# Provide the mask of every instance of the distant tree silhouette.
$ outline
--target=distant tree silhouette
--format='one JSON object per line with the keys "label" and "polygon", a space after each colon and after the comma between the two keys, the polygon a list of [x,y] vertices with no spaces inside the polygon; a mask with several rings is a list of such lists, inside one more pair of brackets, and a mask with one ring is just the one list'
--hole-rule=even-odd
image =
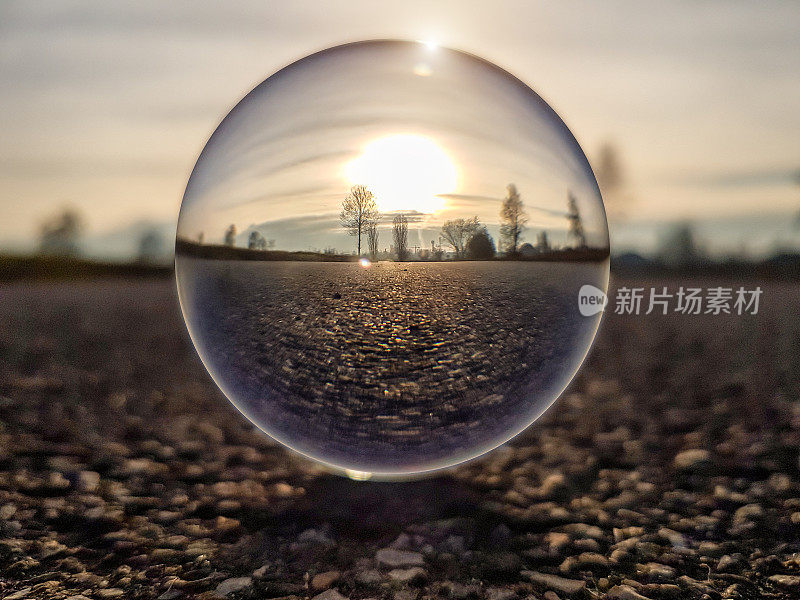
{"label": "distant tree silhouette", "polygon": [[224,245],[234,247],[236,241],[237,229],[235,225],[231,224],[226,231],[224,237]]}
{"label": "distant tree silhouette", "polygon": [[357,185],[352,187],[350,192],[343,202],[340,217],[341,224],[347,229],[350,235],[357,237],[357,254],[361,256],[361,237],[371,224],[376,224],[380,216],[374,199],[374,195],[365,185]]}
{"label": "distant tree silhouette", "polygon": [[694,230],[689,222],[683,222],[674,225],[672,229],[668,231],[661,244],[658,252],[658,256],[663,263],[669,266],[676,267],[682,267],[695,266],[703,260],[702,253],[698,247],[695,238]]}
{"label": "distant tree silhouette", "polygon": [[536,248],[538,252],[548,252],[550,249],[550,245],[547,233],[544,229],[537,234]]}
{"label": "distant tree silhouette", "polygon": [[605,206],[609,214],[615,217],[623,216],[624,209],[629,197],[627,192],[625,172],[619,151],[615,145],[607,142],[600,147],[597,157],[596,166],[594,170],[598,185],[602,194]]}
{"label": "distant tree silhouette", "polygon": [[576,198],[572,192],[568,192],[568,208],[567,212],[568,228],[568,238],[573,241],[575,248],[586,248],[587,244],[582,219],[579,212]]}
{"label": "distant tree silhouette", "polygon": [[444,223],[441,230],[441,234],[446,243],[452,247],[457,258],[464,258],[465,245],[480,226],[477,216],[470,219],[461,219],[450,220]]}
{"label": "distant tree silhouette", "polygon": [[83,228],[82,220],[79,214],[71,209],[64,209],[61,213],[43,223],[40,234],[40,250],[43,255],[74,256],[79,254],[78,241]]}
{"label": "distant tree silhouette", "polygon": [[494,241],[485,226],[481,226],[473,234],[468,241],[465,248],[466,257],[473,260],[487,260],[493,258],[496,252]]}
{"label": "distant tree silhouette", "polygon": [[252,231],[248,238],[248,248],[256,250],[267,250],[267,241],[261,233],[257,231]]}
{"label": "distant tree silhouette", "polygon": [[408,252],[407,238],[408,230],[408,221],[406,216],[402,214],[398,214],[393,219],[393,238],[395,250],[399,262],[406,260]]}
{"label": "distant tree silhouette", "polygon": [[201,231],[198,235],[198,243],[199,245],[203,245],[204,244],[205,236],[204,232]]}
{"label": "distant tree silhouette", "polygon": [[527,218],[522,201],[515,185],[512,183],[507,186],[507,193],[502,205],[500,213],[501,219],[501,224],[500,231],[502,244],[502,248],[509,254],[513,256],[517,254],[519,241],[527,223]]}
{"label": "distant tree silhouette", "polygon": [[378,253],[379,235],[377,225],[377,223],[373,222],[367,226],[367,237],[369,253],[372,260],[376,259]]}
{"label": "distant tree silhouette", "polygon": [[139,240],[138,251],[137,257],[139,262],[152,264],[163,258],[164,250],[164,240],[160,232],[155,228],[150,228],[142,234]]}

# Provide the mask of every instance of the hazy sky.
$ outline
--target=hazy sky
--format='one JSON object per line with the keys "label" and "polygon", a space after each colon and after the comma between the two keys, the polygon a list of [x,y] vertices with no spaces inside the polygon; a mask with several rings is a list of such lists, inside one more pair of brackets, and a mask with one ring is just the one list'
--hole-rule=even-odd
{"label": "hazy sky", "polygon": [[794,178],[800,164],[800,12],[796,2],[687,1],[683,2],[380,2],[351,0],[346,2],[134,2],[130,3],[2,2],[0,12],[0,245],[14,244],[33,236],[41,219],[66,203],[81,209],[92,231],[103,232],[141,220],[174,222],[189,173],[210,134],[236,101],[272,72],[313,51],[344,42],[370,38],[430,39],[481,55],[520,77],[556,108],[592,160],[602,142],[610,140],[619,148],[628,177],[630,201],[624,212],[640,220],[797,212],[800,190]]}

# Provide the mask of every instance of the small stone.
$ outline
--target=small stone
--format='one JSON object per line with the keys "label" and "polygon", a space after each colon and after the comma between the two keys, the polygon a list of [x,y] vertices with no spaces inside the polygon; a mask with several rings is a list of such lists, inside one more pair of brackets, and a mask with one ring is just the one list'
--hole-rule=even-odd
{"label": "small stone", "polygon": [[650,600],[649,598],[638,593],[631,586],[625,585],[616,585],[609,590],[606,597],[610,599],[621,600]]}
{"label": "small stone", "polygon": [[783,589],[792,590],[800,590],[800,576],[792,575],[783,575],[779,574],[777,575],[773,575],[768,578],[769,582]]}
{"label": "small stone", "polygon": [[219,596],[226,597],[247,587],[252,584],[252,577],[237,577],[235,578],[230,578],[223,581],[218,585],[214,593]]}
{"label": "small stone", "polygon": [[170,589],[162,593],[159,597],[158,595],[158,600],[175,600],[183,595],[183,591],[176,589]]}
{"label": "small stone", "polygon": [[575,595],[580,593],[586,588],[586,581],[567,579],[558,576],[532,571],[522,571],[521,574],[532,582],[567,595]]}
{"label": "small stone", "polygon": [[94,471],[80,471],[77,476],[76,486],[79,491],[84,492],[93,493],[98,489],[100,482],[100,474]]}
{"label": "small stone", "polygon": [[305,544],[330,545],[334,545],[334,541],[323,531],[312,529],[307,529],[300,533],[298,537],[298,542]]}
{"label": "small stone", "polygon": [[511,589],[492,587],[490,587],[485,590],[485,594],[486,600],[511,600],[517,597],[517,593]]}
{"label": "small stone", "polygon": [[717,565],[717,572],[723,572],[738,573],[745,564],[743,557],[739,554],[732,555],[725,555],[720,558]]}
{"label": "small stone", "polygon": [[647,576],[650,581],[672,581],[676,577],[676,573],[675,569],[669,566],[653,562],[637,565],[637,573]]}
{"label": "small stone", "polygon": [[320,573],[313,577],[311,584],[312,589],[320,591],[328,589],[340,579],[341,575],[340,571],[330,571],[326,572]]}
{"label": "small stone", "polygon": [[695,470],[710,463],[711,457],[709,451],[702,449],[691,449],[678,453],[675,457],[673,463],[676,469],[683,470]]}
{"label": "small stone", "polygon": [[417,591],[409,589],[403,589],[396,591],[393,595],[393,600],[416,600],[418,593]]}
{"label": "small stone", "polygon": [[124,591],[119,588],[106,588],[95,591],[94,594],[97,598],[105,599],[122,597],[124,595]]}
{"label": "small stone", "polygon": [[394,569],[389,572],[388,575],[391,580],[401,583],[406,583],[416,585],[422,584],[427,581],[428,575],[424,569],[420,567],[413,567],[408,569]]}
{"label": "small stone", "polygon": [[422,554],[415,552],[398,550],[391,548],[386,548],[377,551],[375,557],[380,567],[399,568],[419,566],[424,566],[424,559]]}
{"label": "small stone", "polygon": [[313,597],[312,600],[347,600],[347,598],[340,593],[335,589],[329,589]]}
{"label": "small stone", "polygon": [[23,600],[30,593],[31,589],[30,587],[26,587],[5,597],[5,600]]}
{"label": "small stone", "polygon": [[609,568],[610,562],[608,558],[601,554],[592,552],[585,552],[576,557],[569,557],[561,564],[560,568],[561,572],[567,574],[574,571],[590,571],[605,570]]}
{"label": "small stone", "polygon": [[734,515],[734,521],[751,521],[756,520],[764,516],[764,511],[761,505],[755,503],[753,504],[748,504],[737,509]]}
{"label": "small stone", "polygon": [[373,569],[364,571],[358,572],[355,577],[355,581],[359,584],[363,586],[374,586],[379,584],[382,580],[382,576],[380,572]]}

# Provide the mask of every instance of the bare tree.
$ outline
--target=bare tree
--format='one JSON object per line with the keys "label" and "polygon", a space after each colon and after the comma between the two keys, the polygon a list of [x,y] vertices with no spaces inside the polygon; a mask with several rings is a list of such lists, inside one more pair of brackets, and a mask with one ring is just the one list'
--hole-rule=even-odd
{"label": "bare tree", "polygon": [[357,185],[352,187],[350,192],[343,202],[340,217],[341,224],[347,229],[350,235],[357,237],[357,254],[361,256],[361,237],[370,225],[377,222],[380,216],[375,202],[373,193],[365,186]]}
{"label": "bare tree", "polygon": [[403,261],[406,259],[408,251],[407,239],[408,229],[408,220],[406,216],[402,214],[397,214],[393,220],[393,238],[395,250],[399,261]]}
{"label": "bare tree", "polygon": [[235,240],[237,233],[237,229],[235,225],[231,224],[226,231],[224,235],[224,245],[233,247],[235,244]]}
{"label": "bare tree", "polygon": [[502,247],[509,255],[514,256],[517,254],[519,242],[523,231],[527,222],[527,218],[522,201],[515,185],[512,183],[507,186],[507,195],[503,201],[500,213],[501,219],[501,224],[500,231],[502,242]]}
{"label": "bare tree", "polygon": [[574,194],[570,191],[568,194],[568,209],[567,213],[568,227],[568,236],[574,243],[574,247],[579,248],[586,248],[587,244],[582,221]]}
{"label": "bare tree", "polygon": [[367,226],[367,237],[369,252],[371,259],[374,260],[376,259],[378,253],[379,235],[377,225],[377,223],[373,222]]}
{"label": "bare tree", "polygon": [[257,231],[252,231],[249,236],[248,241],[248,248],[256,250],[267,250],[267,241],[261,233]]}
{"label": "bare tree", "polygon": [[79,214],[71,209],[65,209],[59,214],[44,223],[41,228],[40,249],[43,254],[66,256],[76,256],[79,252],[78,241],[83,227],[82,220]]}
{"label": "bare tree", "polygon": [[462,258],[464,255],[465,245],[480,226],[477,216],[470,219],[464,219],[462,218],[448,221],[444,223],[441,230],[442,238],[452,247],[457,258]]}

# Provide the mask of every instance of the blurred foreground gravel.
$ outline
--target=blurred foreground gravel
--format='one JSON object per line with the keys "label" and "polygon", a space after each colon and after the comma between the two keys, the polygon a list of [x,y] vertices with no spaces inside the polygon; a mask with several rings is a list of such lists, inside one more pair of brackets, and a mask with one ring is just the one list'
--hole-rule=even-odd
{"label": "blurred foreground gravel", "polygon": [[[4,598],[252,598],[512,600],[570,598],[800,598],[800,402],[800,285],[778,282],[765,284],[758,316],[607,316],[586,366],[565,395],[526,433],[480,460],[424,480],[403,483],[355,482],[336,476],[281,449],[247,423],[218,392],[195,355],[179,317],[172,280],[154,280],[0,285],[0,596]],[[636,282],[643,287],[685,284],[660,280]]]}

